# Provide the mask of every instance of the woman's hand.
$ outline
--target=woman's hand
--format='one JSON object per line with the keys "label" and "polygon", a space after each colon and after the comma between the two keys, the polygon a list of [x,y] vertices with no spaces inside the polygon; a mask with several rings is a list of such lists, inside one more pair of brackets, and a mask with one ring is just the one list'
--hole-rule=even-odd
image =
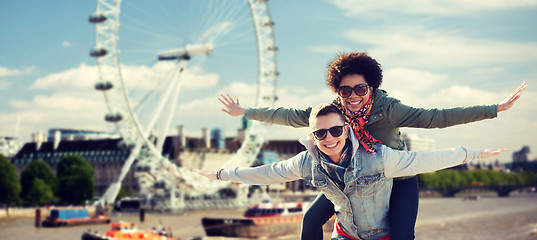
{"label": "woman's hand", "polygon": [[486,149],[481,151],[481,159],[490,158],[488,157],[496,156],[504,152],[511,151],[508,149]]}
{"label": "woman's hand", "polygon": [[214,180],[218,180],[217,177],[217,171],[202,170],[196,169],[192,169],[192,171],[201,175],[209,179]]}
{"label": "woman's hand", "polygon": [[516,90],[512,92],[509,96],[500,103],[499,102],[497,112],[499,112],[507,110],[512,107],[515,102],[520,98],[521,94],[527,87],[525,80],[524,82],[520,84]]}
{"label": "woman's hand", "polygon": [[224,95],[222,93],[218,99],[226,108],[222,108],[221,110],[227,113],[232,116],[240,116],[244,115],[245,109],[240,106],[239,101],[237,97],[235,97],[235,102],[232,97],[228,94]]}

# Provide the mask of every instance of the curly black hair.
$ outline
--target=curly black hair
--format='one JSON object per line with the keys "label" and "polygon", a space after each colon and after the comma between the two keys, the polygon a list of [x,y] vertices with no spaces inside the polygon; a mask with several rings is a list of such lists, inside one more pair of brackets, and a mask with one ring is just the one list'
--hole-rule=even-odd
{"label": "curly black hair", "polygon": [[368,85],[376,89],[381,85],[383,76],[382,75],[382,67],[377,61],[369,56],[364,52],[351,52],[349,53],[340,53],[329,62],[327,66],[328,70],[327,73],[326,84],[336,93],[341,81],[341,79],[347,75],[352,74],[358,74],[363,75]]}

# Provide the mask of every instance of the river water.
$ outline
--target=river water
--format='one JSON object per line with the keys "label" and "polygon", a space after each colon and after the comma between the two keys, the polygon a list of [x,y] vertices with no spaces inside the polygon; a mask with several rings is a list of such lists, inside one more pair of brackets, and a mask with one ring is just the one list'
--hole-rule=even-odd
{"label": "river water", "polygon": [[[451,198],[421,198],[420,203],[418,219],[416,227],[416,239],[459,239],[470,240],[511,239],[515,240],[537,239],[537,198],[537,194],[513,194],[509,197],[501,198],[491,195],[482,196],[477,200],[465,200],[461,197]],[[201,218],[205,216],[220,217],[241,216],[242,210],[221,209],[217,210],[200,210],[181,215],[146,214],[145,222],[140,223],[138,214],[125,214],[112,216],[113,221],[122,220],[138,223],[140,228],[149,229],[162,223],[162,226],[171,228],[175,236],[185,239],[198,236],[205,240],[218,240],[226,238],[205,237],[201,223]],[[96,225],[55,228],[34,228],[34,218],[0,218],[0,240],[36,239],[41,240],[79,240],[83,232],[88,230],[104,232],[110,228],[106,225]],[[298,235],[291,235],[277,239],[298,239]],[[325,239],[329,239],[330,234],[326,232]]]}

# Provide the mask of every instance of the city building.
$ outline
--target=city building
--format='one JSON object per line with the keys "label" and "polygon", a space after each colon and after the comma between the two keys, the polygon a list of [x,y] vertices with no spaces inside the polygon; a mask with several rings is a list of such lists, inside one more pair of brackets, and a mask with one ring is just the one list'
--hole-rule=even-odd
{"label": "city building", "polygon": [[422,137],[414,134],[406,134],[406,133],[402,135],[404,140],[405,140],[407,147],[409,151],[423,151],[421,150],[430,151],[435,150],[435,141],[431,139],[425,138]]}
{"label": "city building", "polygon": [[536,173],[537,173],[537,159],[531,159],[531,152],[529,147],[528,146],[524,146],[518,151],[513,152],[513,159],[512,163],[508,164],[507,164],[506,168],[514,172],[530,171]]}
{"label": "city building", "polygon": [[[32,142],[26,143],[11,159],[19,175],[33,159],[41,159],[50,165],[55,175],[57,165],[62,158],[71,155],[78,155],[88,161],[93,166],[97,195],[102,194],[116,179],[125,161],[130,156],[130,151],[120,147],[121,139],[113,134],[93,131],[67,129],[50,129],[48,135],[53,137],[49,137],[43,132],[32,133]],[[239,138],[224,138],[219,129],[212,129],[211,134],[207,128],[202,128],[202,137],[188,137],[184,135],[184,128],[179,126],[177,135],[167,137],[163,145],[162,155],[177,165],[189,168],[215,169],[231,159],[232,155],[241,147],[241,132],[244,137],[244,130],[239,130]],[[137,182],[131,170],[122,181],[122,188],[138,190]],[[260,151],[260,162],[271,162],[278,160],[275,153],[268,151]],[[62,132],[68,135],[63,137]]]}
{"label": "city building", "polygon": [[101,131],[86,130],[72,129],[57,128],[53,128],[48,130],[48,138],[46,135],[47,141],[53,141],[55,134],[60,134],[62,140],[66,140],[70,141],[75,140],[83,140],[96,139],[115,138],[119,138],[119,134]]}
{"label": "city building", "polygon": [[16,137],[8,136],[0,136],[0,153],[9,158],[14,156],[19,150],[21,148],[21,144],[20,143]]}
{"label": "city building", "polygon": [[[32,134],[32,142],[26,143],[11,160],[15,167],[19,175],[33,159],[41,159],[50,165],[54,174],[56,174],[56,168],[61,159],[70,155],[76,155],[82,157],[93,167],[97,193],[101,194],[114,182],[125,161],[130,156],[130,151],[120,147],[121,138],[104,138],[96,139],[95,132],[70,130],[66,133],[77,133],[76,137],[61,137],[61,131],[56,129],[53,132],[53,138],[47,138],[45,132],[39,132]],[[138,189],[136,180],[131,170],[126,176],[122,182],[122,186],[126,189]],[[167,156],[176,157],[176,152],[173,147],[173,139],[171,138],[164,143],[164,152]],[[101,134],[103,135],[96,134],[105,137],[114,135]],[[83,136],[83,133],[88,133],[90,136]]]}

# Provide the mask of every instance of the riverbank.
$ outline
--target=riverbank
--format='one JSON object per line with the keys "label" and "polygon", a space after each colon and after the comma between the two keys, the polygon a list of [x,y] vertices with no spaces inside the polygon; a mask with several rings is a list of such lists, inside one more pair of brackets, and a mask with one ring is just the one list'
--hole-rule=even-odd
{"label": "riverbank", "polygon": [[[467,200],[463,197],[449,198],[421,198],[416,231],[416,239],[433,239],[437,240],[448,239],[488,240],[492,239],[513,240],[537,239],[537,235],[533,233],[537,228],[537,194],[513,194],[512,196],[504,198],[493,196],[483,196],[474,200]],[[201,225],[201,217],[232,217],[242,215],[243,209],[215,209],[192,211],[179,215],[147,213],[145,222],[140,222],[138,213],[120,214],[114,214],[110,217],[115,221],[128,221],[136,223],[143,229],[150,229],[156,226],[171,227],[174,235],[183,239],[197,237],[207,240],[240,240],[235,238],[205,237],[204,231]],[[34,239],[47,240],[47,239],[68,240],[80,239],[81,234],[89,229],[93,231],[105,232],[110,227],[105,224],[80,226],[60,228],[34,228],[34,218],[24,217],[20,218],[8,218],[0,220],[0,230],[3,240]],[[278,238],[279,240],[298,239],[298,234]],[[329,239],[330,233],[326,232],[324,239]]]}
{"label": "riverbank", "polygon": [[499,239],[537,239],[537,194],[514,194],[509,197],[483,196],[476,198],[432,198],[420,199],[420,205],[417,223],[416,224],[416,239],[474,239],[478,240]]}

